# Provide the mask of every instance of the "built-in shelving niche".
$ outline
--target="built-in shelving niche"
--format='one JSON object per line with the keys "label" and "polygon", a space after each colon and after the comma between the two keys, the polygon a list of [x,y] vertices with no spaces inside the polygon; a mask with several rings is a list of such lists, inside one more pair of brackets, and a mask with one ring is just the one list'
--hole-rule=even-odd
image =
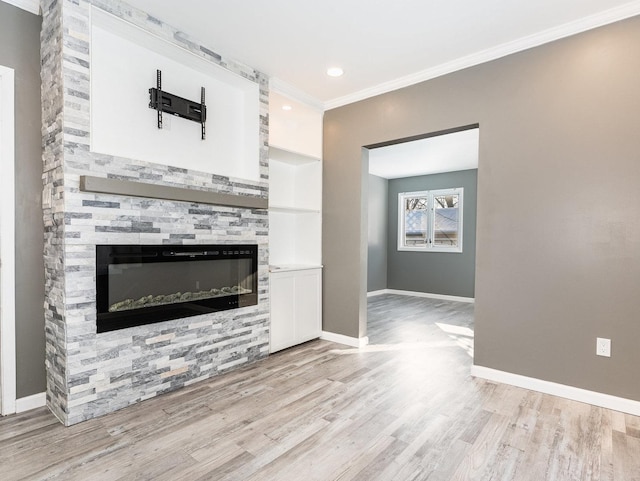
{"label": "built-in shelving niche", "polygon": [[270,264],[278,268],[298,266],[304,268],[321,265],[321,228],[322,164],[319,158],[274,146],[269,148],[270,166],[270,194],[269,205],[270,227]]}

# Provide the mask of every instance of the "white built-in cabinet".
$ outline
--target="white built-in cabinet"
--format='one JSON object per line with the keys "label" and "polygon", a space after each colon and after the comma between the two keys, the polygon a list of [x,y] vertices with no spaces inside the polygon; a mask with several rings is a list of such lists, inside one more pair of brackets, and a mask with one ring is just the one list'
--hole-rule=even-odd
{"label": "white built-in cabinet", "polygon": [[270,282],[271,308],[271,324],[270,351],[274,352],[319,337],[321,333],[321,268],[311,268],[308,269],[283,270],[271,273]]}
{"label": "white built-in cabinet", "polygon": [[[269,127],[270,144],[269,153],[269,227],[271,330],[270,353],[319,337],[321,333],[322,276],[321,253],[322,159],[322,111],[291,99],[272,90],[270,94]],[[284,105],[291,106],[290,110],[283,110]]]}

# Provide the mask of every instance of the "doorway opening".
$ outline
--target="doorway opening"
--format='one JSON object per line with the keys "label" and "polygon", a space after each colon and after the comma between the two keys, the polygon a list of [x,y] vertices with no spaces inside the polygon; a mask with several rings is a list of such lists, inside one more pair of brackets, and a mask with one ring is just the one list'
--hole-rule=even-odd
{"label": "doorway opening", "polygon": [[[408,303],[417,303],[417,297],[472,304],[475,296],[475,253],[477,181],[479,150],[479,124],[474,124],[458,128],[366,146],[364,154],[368,174],[367,179],[368,200],[364,206],[368,229],[367,268],[367,294],[369,307],[377,311],[384,300],[379,295],[407,296]],[[473,335],[469,325],[454,326],[446,333],[446,325],[441,322],[443,333],[450,336],[452,331],[468,333],[457,340],[469,347],[466,353],[472,355]]]}

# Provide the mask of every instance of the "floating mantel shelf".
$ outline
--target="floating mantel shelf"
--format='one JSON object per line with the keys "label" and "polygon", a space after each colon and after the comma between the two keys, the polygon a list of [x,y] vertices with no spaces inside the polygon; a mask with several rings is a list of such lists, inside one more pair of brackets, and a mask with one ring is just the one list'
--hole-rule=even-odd
{"label": "floating mantel shelf", "polygon": [[161,185],[155,185],[147,183],[126,180],[86,176],[80,176],[80,191],[86,192],[110,194],[187,202],[201,203],[244,208],[263,209],[268,209],[268,199],[259,197],[221,193],[185,188]]}

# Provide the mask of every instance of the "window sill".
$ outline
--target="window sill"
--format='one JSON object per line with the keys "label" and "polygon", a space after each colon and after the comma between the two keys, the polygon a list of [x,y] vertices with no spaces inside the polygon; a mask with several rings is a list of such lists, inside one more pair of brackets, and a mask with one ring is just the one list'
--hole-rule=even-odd
{"label": "window sill", "polygon": [[401,252],[417,252],[430,253],[428,252],[435,253],[462,253],[463,251],[462,249],[456,248],[449,249],[445,248],[434,248],[412,247],[398,247],[397,250]]}

